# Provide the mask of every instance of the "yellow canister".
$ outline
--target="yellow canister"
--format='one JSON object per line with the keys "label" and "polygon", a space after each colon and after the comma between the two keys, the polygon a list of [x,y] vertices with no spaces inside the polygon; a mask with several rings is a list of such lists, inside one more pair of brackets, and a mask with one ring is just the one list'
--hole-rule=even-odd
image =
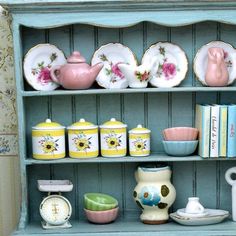
{"label": "yellow canister", "polygon": [[86,119],[80,119],[79,121],[75,123],[68,127],[67,126],[68,132],[69,152],[69,156],[73,158],[90,158],[97,157],[98,155],[98,126],[91,123],[84,120]]}
{"label": "yellow canister", "polygon": [[49,119],[48,119],[44,122],[40,123],[33,127],[32,128],[32,140],[33,154],[33,158],[38,159],[42,159],[46,160],[51,159],[57,159],[64,158],[65,156],[65,127],[59,124],[60,123],[53,122]]}
{"label": "yellow canister", "polygon": [[141,126],[143,125],[138,125],[137,127],[129,131],[129,148],[130,156],[146,156],[150,155],[150,135],[151,131],[148,129]]}
{"label": "yellow canister", "polygon": [[121,157],[126,155],[127,149],[127,138],[126,129],[127,125],[119,121],[118,121],[114,118],[111,119],[111,120],[104,123],[104,124],[100,125],[100,135],[101,151],[101,155],[104,157]]}

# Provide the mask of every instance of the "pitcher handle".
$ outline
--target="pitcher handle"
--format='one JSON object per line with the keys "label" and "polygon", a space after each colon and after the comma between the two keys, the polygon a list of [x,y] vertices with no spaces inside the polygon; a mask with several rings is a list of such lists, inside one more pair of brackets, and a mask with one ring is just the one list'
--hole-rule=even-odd
{"label": "pitcher handle", "polygon": [[[57,76],[60,74],[60,70],[61,66],[59,65],[55,65],[57,66],[53,66],[50,71],[50,75],[53,81],[59,84],[59,80],[58,80]],[[57,75],[56,73],[57,71]],[[59,71],[59,74],[58,73]]]}

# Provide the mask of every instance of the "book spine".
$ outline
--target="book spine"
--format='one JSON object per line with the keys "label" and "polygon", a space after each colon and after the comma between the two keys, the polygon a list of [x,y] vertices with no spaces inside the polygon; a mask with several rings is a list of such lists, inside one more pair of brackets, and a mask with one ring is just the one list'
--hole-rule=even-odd
{"label": "book spine", "polygon": [[210,157],[216,158],[214,157],[219,157],[219,151],[218,153],[219,147],[219,106],[217,105],[212,105],[211,108],[211,121],[210,138]]}
{"label": "book spine", "polygon": [[236,157],[236,137],[235,133],[236,123],[236,105],[229,105],[228,108],[228,126],[227,130],[228,132],[227,139],[228,137],[227,146],[228,150],[227,153],[227,157]]}
{"label": "book spine", "polygon": [[197,104],[196,107],[196,113],[195,126],[199,131],[199,140],[198,151],[198,155],[204,158],[208,158],[209,156],[209,149],[210,143],[209,139],[210,127],[210,106]]}
{"label": "book spine", "polygon": [[220,125],[219,132],[219,156],[222,157],[226,157],[227,155],[227,116],[228,110],[227,106],[220,106],[220,118],[219,123],[220,121],[219,127]]}

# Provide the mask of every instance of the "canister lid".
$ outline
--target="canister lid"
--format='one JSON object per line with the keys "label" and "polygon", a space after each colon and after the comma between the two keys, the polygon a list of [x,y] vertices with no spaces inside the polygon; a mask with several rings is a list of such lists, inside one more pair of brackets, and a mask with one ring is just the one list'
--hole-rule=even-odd
{"label": "canister lid", "polygon": [[84,130],[93,129],[97,128],[97,125],[92,124],[94,123],[89,122],[82,118],[77,122],[72,124],[71,126],[67,127],[67,129],[72,130]]}
{"label": "canister lid", "polygon": [[36,126],[32,127],[33,129],[40,130],[60,130],[65,128],[65,127],[56,122],[52,122],[51,119],[46,119],[46,121],[38,124]]}
{"label": "canister lid", "polygon": [[146,128],[145,128],[140,124],[138,125],[137,126],[137,127],[130,130],[129,133],[132,134],[144,134],[152,132],[148,129]]}
{"label": "canister lid", "polygon": [[110,121],[108,121],[106,122],[101,125],[100,124],[100,128],[124,128],[128,126],[120,121],[118,121],[114,118],[111,118]]}

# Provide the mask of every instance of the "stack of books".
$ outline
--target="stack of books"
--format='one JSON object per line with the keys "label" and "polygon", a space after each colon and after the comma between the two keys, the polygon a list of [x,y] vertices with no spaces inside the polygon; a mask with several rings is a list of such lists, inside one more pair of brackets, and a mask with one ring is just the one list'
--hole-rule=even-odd
{"label": "stack of books", "polygon": [[229,105],[207,104],[197,104],[196,107],[195,125],[199,130],[199,140],[198,155],[204,158],[216,158],[220,157],[227,158],[236,157],[236,136],[235,132],[236,124],[236,104]]}

